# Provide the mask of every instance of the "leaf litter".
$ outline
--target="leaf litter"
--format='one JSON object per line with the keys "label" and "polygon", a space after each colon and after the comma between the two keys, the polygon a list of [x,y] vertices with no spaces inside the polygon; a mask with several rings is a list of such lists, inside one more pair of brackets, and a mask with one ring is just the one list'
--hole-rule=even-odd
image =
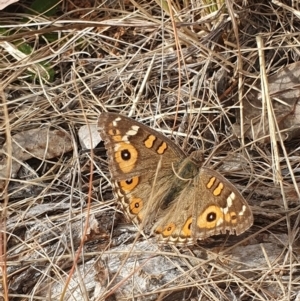
{"label": "leaf litter", "polygon": [[[0,12],[1,28],[0,44],[1,52],[0,74],[2,85],[1,141],[2,145],[1,167],[0,246],[0,292],[3,299],[105,300],[295,300],[299,294],[299,175],[299,93],[298,82],[299,40],[299,7],[278,2],[234,1],[209,4],[201,1],[175,2],[108,1],[95,3],[76,1],[62,6],[53,14],[24,15],[17,3]],[[157,245],[155,239],[145,237],[131,224],[127,223],[113,200],[105,151],[101,143],[95,149],[88,130],[82,137],[78,130],[83,126],[95,125],[99,114],[104,110],[129,115],[170,137],[188,153],[197,149],[202,150],[208,164],[220,171],[238,187],[254,210],[255,225],[241,237],[213,237],[190,248],[178,248]],[[264,41],[262,46],[258,45],[257,35]],[[18,55],[23,48],[31,50]]]}

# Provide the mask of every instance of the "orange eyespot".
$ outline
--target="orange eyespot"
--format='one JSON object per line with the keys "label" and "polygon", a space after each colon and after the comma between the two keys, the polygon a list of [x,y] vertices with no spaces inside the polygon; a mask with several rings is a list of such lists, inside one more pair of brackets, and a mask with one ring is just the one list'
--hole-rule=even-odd
{"label": "orange eyespot", "polygon": [[237,216],[235,212],[228,212],[225,216],[225,221],[232,224],[236,224],[237,222]]}
{"label": "orange eyespot", "polygon": [[130,213],[136,215],[138,215],[141,210],[142,210],[143,206],[143,201],[139,198],[132,198],[130,201],[130,206],[129,204],[130,209]]}
{"label": "orange eyespot", "polygon": [[113,139],[116,142],[120,142],[122,141],[122,137],[119,130],[114,128],[113,128],[109,130],[108,133]]}
{"label": "orange eyespot", "polygon": [[119,182],[120,188],[124,191],[129,192],[131,191],[138,185],[139,181],[139,177],[134,177],[132,178],[127,180],[121,181]]}
{"label": "orange eyespot", "polygon": [[197,220],[197,224],[199,228],[204,228],[209,229],[213,228],[217,226],[219,221],[223,220],[223,217],[224,215],[220,208],[220,207],[213,205],[208,207],[199,215],[199,216]]}
{"label": "orange eyespot", "polygon": [[158,232],[160,233],[165,237],[171,236],[171,235],[174,231],[176,229],[176,225],[174,223],[170,223],[161,231]]}
{"label": "orange eyespot", "polygon": [[118,164],[120,169],[125,173],[129,173],[134,167],[138,157],[138,153],[136,149],[130,144],[126,143],[118,143],[116,147],[115,148],[115,159]]}
{"label": "orange eyespot", "polygon": [[190,237],[191,235],[192,219],[192,217],[188,218],[185,224],[182,229],[182,231],[181,231],[183,236],[186,237]]}
{"label": "orange eyespot", "polygon": [[111,128],[110,130],[109,128],[108,134],[111,136],[120,135],[121,134],[119,130],[115,128]]}

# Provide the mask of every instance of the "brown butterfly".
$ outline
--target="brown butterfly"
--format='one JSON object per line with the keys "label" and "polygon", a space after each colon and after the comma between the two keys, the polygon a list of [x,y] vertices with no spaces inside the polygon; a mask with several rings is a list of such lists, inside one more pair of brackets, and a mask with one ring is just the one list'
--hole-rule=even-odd
{"label": "brown butterfly", "polygon": [[246,201],[235,187],[218,172],[203,166],[201,162],[197,162],[194,155],[188,156],[172,141],[156,131],[140,123],[122,115],[113,113],[101,113],[99,118],[98,125],[101,137],[104,141],[108,152],[109,166],[115,195],[129,219],[137,223],[142,223],[144,229],[150,231],[163,242],[181,245],[193,244],[198,239],[204,239],[210,236],[228,232],[238,235],[247,230],[253,223],[253,216],[250,208]]}

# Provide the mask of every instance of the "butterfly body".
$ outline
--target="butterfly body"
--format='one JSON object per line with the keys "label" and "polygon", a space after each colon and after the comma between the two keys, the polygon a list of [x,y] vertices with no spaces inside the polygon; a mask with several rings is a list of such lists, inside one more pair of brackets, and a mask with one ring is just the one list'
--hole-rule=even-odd
{"label": "butterfly body", "polygon": [[142,224],[143,229],[157,236],[160,241],[181,245],[193,244],[198,239],[204,239],[210,236],[227,232],[239,235],[248,229],[253,224],[253,218],[251,210],[247,203],[235,187],[219,173],[202,165],[202,161],[197,161],[194,155],[188,156],[174,143],[168,138],[148,127],[127,117],[113,113],[101,113],[98,124],[100,134],[105,143],[108,152],[109,166],[114,192],[128,218],[138,224]]}

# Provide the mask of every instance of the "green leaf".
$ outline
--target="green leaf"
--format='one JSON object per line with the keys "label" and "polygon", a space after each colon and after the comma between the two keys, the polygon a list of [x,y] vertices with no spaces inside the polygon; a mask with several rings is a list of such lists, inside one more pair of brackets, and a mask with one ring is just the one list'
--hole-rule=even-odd
{"label": "green leaf", "polygon": [[58,0],[35,0],[27,11],[28,14],[40,14],[46,16],[52,16],[57,12],[59,8],[58,5],[61,2]]}

